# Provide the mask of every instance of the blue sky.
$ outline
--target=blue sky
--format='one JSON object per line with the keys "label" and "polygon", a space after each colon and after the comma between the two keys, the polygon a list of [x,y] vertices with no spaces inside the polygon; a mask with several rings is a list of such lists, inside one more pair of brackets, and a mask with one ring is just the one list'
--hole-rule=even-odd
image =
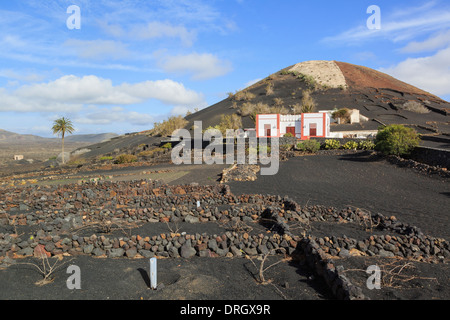
{"label": "blue sky", "polygon": [[[173,115],[185,115],[188,110],[200,109],[225,99],[227,92],[233,92],[290,65],[309,60],[336,60],[367,66],[387,73],[450,101],[450,3],[445,0],[382,1],[348,0],[343,1],[257,0],[98,0],[94,1],[80,0],[28,0],[4,1],[0,5],[0,128],[15,132],[51,136],[52,121],[61,116],[69,117],[73,121],[78,133],[114,132],[119,134],[150,129],[154,123]],[[366,9],[375,4],[381,9],[381,29],[370,30],[366,23],[371,15]],[[71,4],[80,7],[81,29],[69,29],[66,23],[71,14],[66,11]]]}

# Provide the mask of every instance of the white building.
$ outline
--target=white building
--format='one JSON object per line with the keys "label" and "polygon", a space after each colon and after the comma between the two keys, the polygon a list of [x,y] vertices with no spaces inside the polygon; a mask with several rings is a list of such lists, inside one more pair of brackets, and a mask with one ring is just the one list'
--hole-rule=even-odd
{"label": "white building", "polygon": [[304,113],[300,115],[263,114],[257,115],[256,118],[256,133],[257,137],[283,137],[285,134],[290,133],[295,137],[302,140],[306,140],[312,137],[323,137],[321,138],[331,137],[330,130],[330,122],[331,120],[329,112],[320,112],[316,113]]}

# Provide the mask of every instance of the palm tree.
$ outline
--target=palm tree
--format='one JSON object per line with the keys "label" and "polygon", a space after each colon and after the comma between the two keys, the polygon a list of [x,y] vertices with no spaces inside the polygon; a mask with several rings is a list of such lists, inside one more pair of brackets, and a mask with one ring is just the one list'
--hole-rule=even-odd
{"label": "palm tree", "polygon": [[62,117],[62,118],[55,120],[52,128],[53,132],[53,134],[62,135],[62,161],[63,165],[65,163],[64,158],[64,138],[66,133],[72,134],[75,130],[72,123],[69,119]]}

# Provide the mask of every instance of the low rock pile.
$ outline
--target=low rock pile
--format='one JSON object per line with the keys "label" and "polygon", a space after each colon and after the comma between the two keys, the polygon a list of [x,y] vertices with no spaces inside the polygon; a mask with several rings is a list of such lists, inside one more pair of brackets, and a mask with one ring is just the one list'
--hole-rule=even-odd
{"label": "low rock pile", "polygon": [[226,183],[232,181],[255,181],[257,178],[257,174],[260,170],[260,165],[240,164],[235,164],[231,167],[223,170],[222,175],[221,183]]}
{"label": "low rock pile", "polygon": [[411,168],[419,172],[427,174],[435,174],[445,178],[450,178],[450,173],[447,168],[444,167],[434,166],[419,162],[411,159],[407,159],[397,156],[389,156],[388,161],[393,164],[403,167]]}

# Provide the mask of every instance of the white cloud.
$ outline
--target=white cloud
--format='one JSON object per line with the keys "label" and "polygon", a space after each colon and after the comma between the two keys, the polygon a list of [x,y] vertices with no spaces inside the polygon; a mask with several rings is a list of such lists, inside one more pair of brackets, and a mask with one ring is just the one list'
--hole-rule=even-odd
{"label": "white cloud", "polygon": [[137,41],[135,40],[142,41],[158,39],[179,39],[184,46],[188,47],[192,46],[198,34],[193,30],[188,30],[184,25],[174,25],[170,23],[166,23],[155,21],[144,23],[127,24],[125,28],[116,23],[110,24],[100,20],[98,23],[103,32],[113,37]]}
{"label": "white cloud", "polygon": [[98,20],[98,23],[101,29],[107,34],[117,38],[125,36],[126,34],[125,30],[123,29],[121,25],[115,24],[110,24],[107,22],[103,20]]}
{"label": "white cloud", "polygon": [[144,40],[162,38],[178,38],[186,46],[192,46],[193,43],[196,37],[196,33],[193,31],[188,31],[186,27],[180,25],[176,26],[169,23],[165,23],[154,21],[144,25],[134,26],[130,32],[130,36],[137,39]]}
{"label": "white cloud", "polygon": [[380,71],[387,73],[403,81],[411,84],[426,91],[439,96],[450,95],[450,47],[439,51],[435,54],[431,56],[416,58],[409,58],[392,67],[380,69]]}
{"label": "white cloud", "polygon": [[445,48],[446,46],[450,45],[450,30],[446,30],[448,31],[441,32],[421,42],[415,41],[409,43],[408,45],[401,49],[401,52],[408,53],[414,53],[428,51],[433,51],[439,49]]}
{"label": "white cloud", "polygon": [[77,116],[74,120],[77,124],[86,125],[105,125],[121,123],[128,123],[134,125],[143,126],[147,126],[152,125],[154,121],[154,117],[148,114],[135,112],[136,111],[127,111],[120,107],[114,107],[110,108],[94,108],[96,111],[85,114]]}
{"label": "white cloud", "polygon": [[93,59],[97,60],[110,59],[121,59],[130,56],[130,52],[124,44],[120,42],[109,40],[85,40],[69,39],[63,44],[71,50],[75,51],[78,56],[84,59]]}
{"label": "white cloud", "polygon": [[167,72],[176,73],[192,73],[192,80],[205,80],[225,75],[232,70],[231,62],[225,60],[221,60],[215,55],[207,53],[202,54],[192,53],[193,54],[164,57],[159,63],[162,68]]}
{"label": "white cloud", "polygon": [[24,73],[20,73],[14,70],[10,69],[4,69],[0,70],[0,77],[22,81],[29,82],[33,82],[42,81],[45,77],[41,74],[25,72]]}
{"label": "white cloud", "polygon": [[195,91],[186,89],[182,83],[181,83],[166,79],[167,80],[147,81],[132,85],[128,84],[123,84],[118,86],[118,90],[128,93],[143,100],[150,99],[156,99],[168,105],[195,105],[204,103],[203,96]]}
{"label": "white cloud", "polygon": [[66,75],[54,81],[21,86],[13,91],[9,91],[4,88],[0,88],[0,111],[35,112],[59,112],[63,110],[67,112],[78,112],[85,105],[129,105],[141,103],[151,99],[156,99],[167,105],[196,105],[203,104],[204,100],[202,95],[192,90],[186,89],[183,84],[168,79],[164,80],[148,81],[133,84],[125,83],[114,86],[110,79],[103,79],[93,75],[81,77]]}
{"label": "white cloud", "polygon": [[375,39],[386,39],[395,42],[409,40],[421,35],[442,30],[450,27],[450,8],[446,8],[442,7],[438,9],[432,5],[424,6],[422,11],[418,15],[416,8],[411,6],[411,8],[407,7],[395,14],[388,15],[381,9],[381,30],[369,30],[365,23],[334,36],[324,38],[321,42],[326,42],[352,44],[358,44]]}

